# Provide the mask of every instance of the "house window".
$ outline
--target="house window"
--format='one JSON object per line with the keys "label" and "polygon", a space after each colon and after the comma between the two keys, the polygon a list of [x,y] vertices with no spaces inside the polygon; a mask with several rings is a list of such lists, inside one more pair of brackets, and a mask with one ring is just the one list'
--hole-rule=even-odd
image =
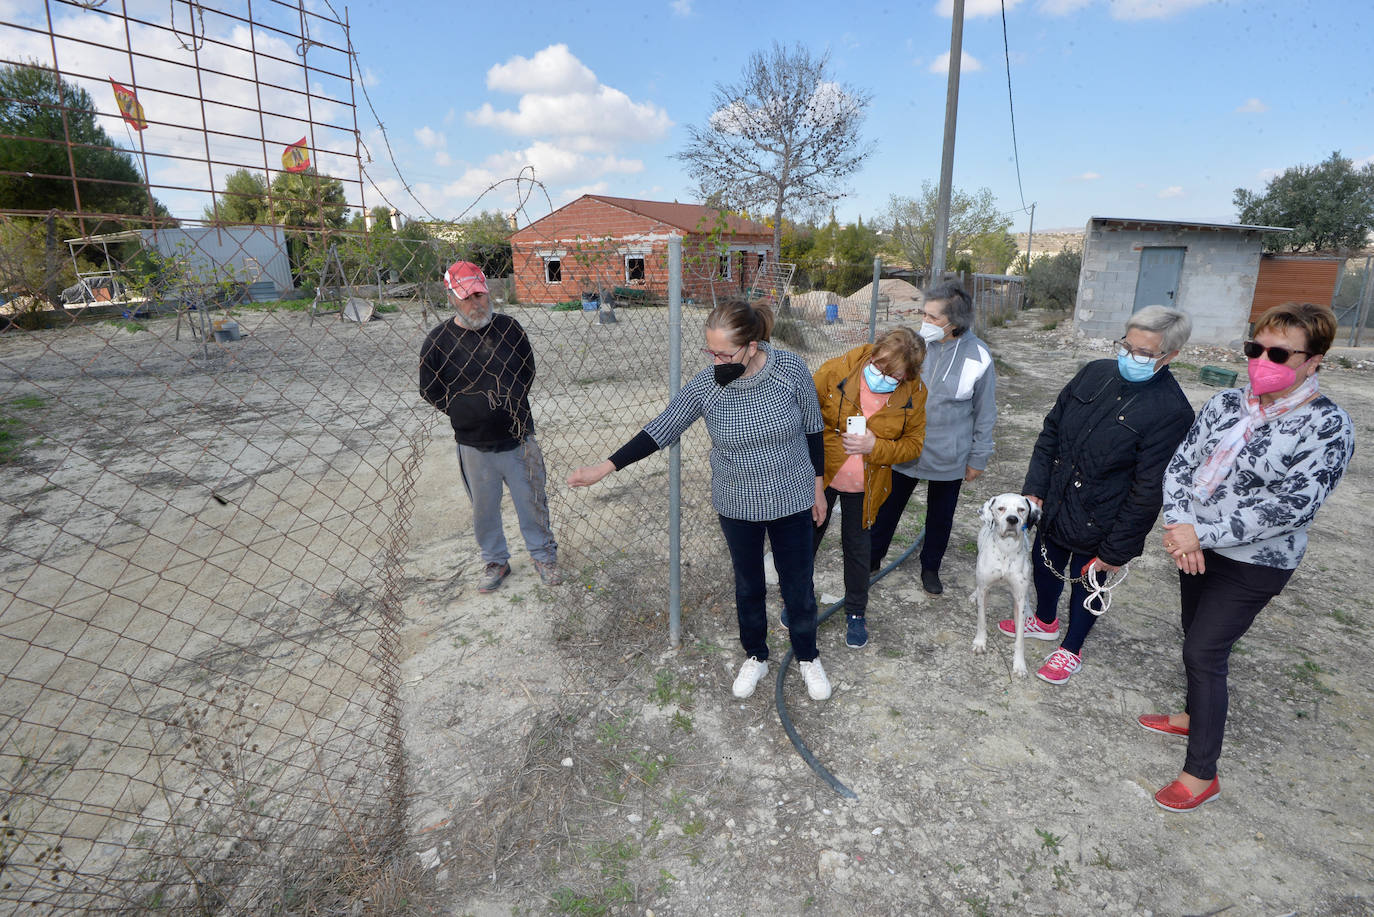
{"label": "house window", "polygon": [[640,281],[645,281],[645,257],[642,255],[627,255],[625,258],[625,278],[627,282]]}
{"label": "house window", "polygon": [[561,283],[561,259],[556,257],[549,257],[544,259],[545,273],[545,282],[550,284]]}
{"label": "house window", "polygon": [[722,279],[729,280],[731,276],[731,255],[727,252],[719,256],[718,276]]}

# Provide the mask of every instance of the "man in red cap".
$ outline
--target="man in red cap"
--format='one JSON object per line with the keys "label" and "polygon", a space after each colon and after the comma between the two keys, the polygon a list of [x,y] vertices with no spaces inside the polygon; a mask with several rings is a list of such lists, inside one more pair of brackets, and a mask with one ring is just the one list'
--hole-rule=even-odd
{"label": "man in red cap", "polygon": [[535,436],[528,396],[536,373],[531,345],[520,323],[508,315],[492,313],[485,274],[476,264],[460,261],[447,268],[444,281],[455,315],[428,332],[420,353],[420,390],[425,400],[448,415],[455,435],[462,479],[473,507],[473,525],[484,565],[478,584],[479,593],[495,592],[511,571],[501,511],[503,486],[511,492],[524,542],[545,585],[561,584],[547,502],[545,464]]}

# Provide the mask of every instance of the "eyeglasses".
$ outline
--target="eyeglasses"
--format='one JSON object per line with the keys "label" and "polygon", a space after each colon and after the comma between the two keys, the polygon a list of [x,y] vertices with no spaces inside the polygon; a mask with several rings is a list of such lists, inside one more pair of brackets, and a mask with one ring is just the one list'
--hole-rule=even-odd
{"label": "eyeglasses", "polygon": [[708,348],[700,348],[703,355],[711,357],[714,361],[721,362],[732,362],[739,353],[748,347],[748,342],[732,353],[717,352]]}
{"label": "eyeglasses", "polygon": [[1242,349],[1247,358],[1256,359],[1267,353],[1269,361],[1280,364],[1286,364],[1291,356],[1298,353],[1312,355],[1310,351],[1296,350],[1278,346],[1265,347],[1254,340],[1243,342]]}
{"label": "eyeglasses", "polygon": [[1164,356],[1164,353],[1158,353],[1142,349],[1134,348],[1127,343],[1125,338],[1118,340],[1117,345],[1118,349],[1126,354],[1140,359],[1155,360]]}

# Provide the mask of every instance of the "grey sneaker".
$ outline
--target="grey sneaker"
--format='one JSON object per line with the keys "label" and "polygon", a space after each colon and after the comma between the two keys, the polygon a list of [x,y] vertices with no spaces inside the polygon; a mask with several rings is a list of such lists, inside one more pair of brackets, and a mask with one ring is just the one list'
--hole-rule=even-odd
{"label": "grey sneaker", "polygon": [[545,586],[557,586],[563,584],[563,578],[556,562],[544,562],[536,560],[532,562]]}
{"label": "grey sneaker", "polygon": [[800,662],[800,669],[810,697],[814,700],[827,700],[831,695],[831,685],[818,657],[817,659],[809,662]]}
{"label": "grey sneaker", "polygon": [[732,687],[733,695],[738,698],[746,698],[752,695],[759,681],[766,675],[768,667],[766,660],[760,660],[754,657],[749,657],[742,665]]}
{"label": "grey sneaker", "polygon": [[490,593],[496,591],[501,585],[506,577],[510,575],[511,569],[509,563],[498,563],[492,562],[486,564],[479,580],[478,593]]}

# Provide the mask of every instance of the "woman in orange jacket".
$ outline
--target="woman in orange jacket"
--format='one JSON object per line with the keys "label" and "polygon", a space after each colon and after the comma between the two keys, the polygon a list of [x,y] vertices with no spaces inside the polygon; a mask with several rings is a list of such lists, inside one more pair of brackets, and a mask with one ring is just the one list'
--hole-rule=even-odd
{"label": "woman in orange jacket", "polygon": [[870,526],[891,490],[893,464],[913,461],[919,456],[924,438],[926,388],[920,377],[926,348],[921,338],[903,326],[884,333],[873,345],[864,344],[824,363],[814,375],[824,426],[826,516],[815,532],[814,549],[818,549],[837,499],[840,504],[848,646],[856,648],[867,645],[866,612],[870,571]]}

